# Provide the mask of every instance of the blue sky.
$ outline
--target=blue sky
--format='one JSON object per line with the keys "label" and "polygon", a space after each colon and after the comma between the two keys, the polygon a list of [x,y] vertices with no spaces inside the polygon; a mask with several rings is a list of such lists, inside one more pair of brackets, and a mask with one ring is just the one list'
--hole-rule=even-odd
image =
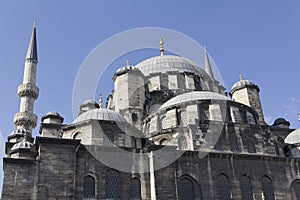
{"label": "blue sky", "polygon": [[[55,110],[65,117],[65,123],[73,122],[72,111],[72,93],[75,76],[82,62],[92,49],[110,36],[129,29],[143,27],[161,27],[177,30],[191,37],[203,45],[206,44],[222,75],[227,90],[238,80],[238,74],[242,73],[244,78],[254,81],[261,89],[261,100],[267,122],[272,123],[278,117],[287,118],[291,123],[293,128],[298,128],[297,114],[300,110],[299,106],[300,96],[298,89],[300,54],[300,3],[296,0],[270,0],[260,1],[256,0],[248,1],[233,0],[227,1],[177,1],[173,0],[155,1],[100,1],[96,0],[84,1],[28,1],[0,1],[0,88],[2,92],[0,104],[0,130],[5,140],[14,129],[13,116],[19,110],[19,99],[17,95],[17,87],[22,81],[24,59],[31,33],[34,18],[37,22],[39,63],[37,75],[37,84],[40,89],[40,95],[35,105],[35,113],[40,117],[50,111]],[[140,61],[140,55],[146,58],[154,55],[155,51],[149,51],[149,54],[129,54],[130,60],[133,65]],[[100,82],[97,92],[106,94],[111,88],[112,82],[104,84]],[[119,60],[114,62],[110,69],[116,69],[125,62],[123,57]],[[107,72],[108,77],[113,75],[113,70]],[[38,135],[38,126],[34,131],[34,135]]]}

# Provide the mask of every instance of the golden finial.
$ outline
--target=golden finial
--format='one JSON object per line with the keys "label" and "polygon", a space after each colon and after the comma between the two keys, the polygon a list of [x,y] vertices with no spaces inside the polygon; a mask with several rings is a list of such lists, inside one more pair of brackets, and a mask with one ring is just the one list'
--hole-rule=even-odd
{"label": "golden finial", "polygon": [[101,109],[102,109],[103,99],[102,98],[102,94],[100,94],[99,107]]}
{"label": "golden finial", "polygon": [[36,28],[36,20],[34,20],[34,28]]}
{"label": "golden finial", "polygon": [[164,54],[164,46],[162,37],[160,35],[160,48],[161,56],[165,55]]}
{"label": "golden finial", "polygon": [[241,72],[239,75],[240,81],[244,80],[243,79]]}
{"label": "golden finial", "polygon": [[126,66],[129,67],[130,67],[130,63],[128,57],[126,60]]}

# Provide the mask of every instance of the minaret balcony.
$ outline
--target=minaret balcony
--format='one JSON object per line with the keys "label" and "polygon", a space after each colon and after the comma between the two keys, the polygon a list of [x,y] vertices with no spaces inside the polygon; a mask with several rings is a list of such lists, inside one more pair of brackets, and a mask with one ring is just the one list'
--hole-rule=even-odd
{"label": "minaret balcony", "polygon": [[23,84],[18,86],[18,96],[21,97],[27,96],[28,97],[34,97],[32,98],[37,99],[39,92],[39,88],[37,86],[30,84]]}
{"label": "minaret balcony", "polygon": [[17,126],[32,127],[32,128],[36,127],[37,120],[37,116],[35,114],[27,112],[19,112],[14,115],[14,124]]}

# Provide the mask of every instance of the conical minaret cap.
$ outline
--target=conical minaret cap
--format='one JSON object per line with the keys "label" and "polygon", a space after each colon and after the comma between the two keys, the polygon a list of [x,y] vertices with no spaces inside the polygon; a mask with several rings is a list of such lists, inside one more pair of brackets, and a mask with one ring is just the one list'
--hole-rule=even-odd
{"label": "conical minaret cap", "polygon": [[33,60],[37,62],[38,60],[37,48],[36,31],[36,21],[34,21],[34,25],[32,34],[28,48],[27,53],[25,59],[26,60]]}

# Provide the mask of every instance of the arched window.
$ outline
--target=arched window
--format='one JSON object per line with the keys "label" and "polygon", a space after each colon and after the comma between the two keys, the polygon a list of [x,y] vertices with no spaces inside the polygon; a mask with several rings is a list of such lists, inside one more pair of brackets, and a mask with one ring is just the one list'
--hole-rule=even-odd
{"label": "arched window", "polygon": [[83,198],[86,199],[94,199],[95,197],[95,179],[91,176],[90,175],[85,177],[84,176],[83,185]]}
{"label": "arched window", "polygon": [[108,170],[106,174],[106,197],[107,199],[111,199],[120,198],[120,175],[118,171],[114,170]]}
{"label": "arched window", "polygon": [[234,152],[239,152],[240,150],[240,148],[238,144],[238,139],[236,135],[237,134],[231,133],[229,133],[229,140],[230,150]]}
{"label": "arched window", "polygon": [[262,187],[264,198],[266,200],[273,200],[275,199],[274,194],[273,186],[272,181],[269,177],[265,176],[263,176],[262,179]]}
{"label": "arched window", "polygon": [[141,197],[141,183],[139,179],[138,178],[134,178],[131,180],[130,195],[130,199],[133,200],[139,200],[143,199]]}
{"label": "arched window", "polygon": [[178,199],[181,200],[193,200],[194,198],[194,190],[192,181],[187,178],[183,178],[179,180],[178,185]]}
{"label": "arched window", "polygon": [[178,139],[178,149],[181,150],[186,150],[187,148],[187,142],[185,137],[184,136],[180,136]]}
{"label": "arched window", "polygon": [[202,199],[202,194],[201,189],[198,184],[195,180],[188,176],[184,176],[184,177],[178,179],[178,199],[181,200],[187,200]]}
{"label": "arched window", "polygon": [[217,187],[219,198],[217,199],[222,200],[231,200],[231,196],[230,183],[229,178],[224,174],[220,174],[217,179]]}
{"label": "arched window", "polygon": [[299,200],[300,198],[300,180],[296,180],[291,184],[290,193],[291,191],[291,196],[293,200]]}
{"label": "arched window", "polygon": [[251,179],[247,176],[246,175],[242,175],[240,178],[240,185],[241,189],[242,197],[243,200],[253,200],[253,192],[251,183]]}

